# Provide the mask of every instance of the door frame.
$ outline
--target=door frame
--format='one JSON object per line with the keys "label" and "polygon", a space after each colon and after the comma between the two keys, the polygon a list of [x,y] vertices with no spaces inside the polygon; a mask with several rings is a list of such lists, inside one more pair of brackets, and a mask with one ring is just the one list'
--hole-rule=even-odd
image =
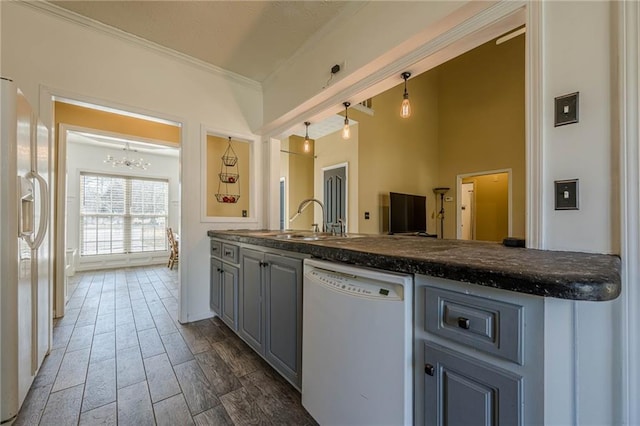
{"label": "door frame", "polygon": [[[182,184],[184,171],[183,164],[183,143],[186,139],[186,119],[182,117],[172,116],[131,106],[82,95],[62,89],[40,85],[40,117],[50,129],[49,136],[52,149],[51,158],[55,160],[52,179],[56,189],[55,204],[54,208],[55,218],[52,224],[55,231],[52,236],[53,242],[53,267],[50,294],[51,311],[54,318],[65,316],[64,285],[57,285],[64,282],[65,266],[65,244],[66,230],[64,224],[66,212],[66,180],[62,171],[66,171],[66,138],[59,138],[59,146],[55,146],[55,134],[60,130],[55,128],[55,101],[62,98],[130,113],[134,115],[140,115],[174,123],[180,127],[180,143],[176,148],[179,152],[179,191],[178,196],[180,203],[178,223],[179,223],[178,233],[182,236],[182,240],[186,240],[183,230],[185,224],[183,210],[185,206],[182,200]],[[187,268],[182,268],[178,264],[179,287],[178,316],[181,322],[186,322],[187,289],[186,282]],[[184,264],[189,254],[182,252],[181,256]],[[101,129],[92,129],[93,132]],[[67,124],[67,128],[73,127]]]}
{"label": "door frame", "polygon": [[[324,202],[324,175],[325,171],[333,170],[344,167],[345,169],[345,232],[348,232],[349,220],[349,192],[348,188],[349,184],[349,166],[348,162],[344,162],[326,166],[321,168],[321,177],[320,181],[322,183],[318,192],[318,198]],[[324,223],[324,217],[323,220]]]}
{"label": "door frame", "polygon": [[[512,168],[506,168],[504,169],[500,169],[461,174],[457,175],[456,182],[456,238],[460,240],[462,235],[461,222],[462,224],[461,215],[461,201],[462,181],[463,179],[477,176],[482,176],[501,173],[507,173],[508,177],[508,235],[512,236],[512,228],[513,220],[512,216],[513,212],[512,199]],[[475,199],[475,192],[474,197]]]}
{"label": "door frame", "polygon": [[462,239],[462,228],[463,224],[462,217],[462,187],[465,185],[472,185],[473,189],[473,194],[471,198],[472,199],[471,203],[471,211],[470,216],[471,230],[470,234],[471,236],[470,240],[475,240],[475,236],[476,232],[475,225],[475,182],[471,182],[469,183],[461,183],[460,202],[461,207],[460,208],[460,213],[461,219],[457,225],[460,230],[460,239]]}

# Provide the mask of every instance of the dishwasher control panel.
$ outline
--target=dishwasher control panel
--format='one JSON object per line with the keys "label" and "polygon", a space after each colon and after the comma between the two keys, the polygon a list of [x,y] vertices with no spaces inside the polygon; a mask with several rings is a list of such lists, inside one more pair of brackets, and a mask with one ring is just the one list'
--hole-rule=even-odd
{"label": "dishwasher control panel", "polygon": [[402,286],[386,283],[378,282],[372,279],[359,277],[352,275],[338,273],[331,271],[319,269],[311,269],[306,274],[306,278],[324,285],[338,291],[354,295],[364,296],[369,298],[400,301],[403,300],[403,290]]}

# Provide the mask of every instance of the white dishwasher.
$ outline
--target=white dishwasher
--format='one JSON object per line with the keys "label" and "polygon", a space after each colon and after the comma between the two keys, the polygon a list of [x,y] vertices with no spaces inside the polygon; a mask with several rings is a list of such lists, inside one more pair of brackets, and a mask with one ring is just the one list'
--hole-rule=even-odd
{"label": "white dishwasher", "polygon": [[411,425],[413,417],[412,304],[413,276],[355,267],[345,264],[305,259],[304,264],[302,370],[302,404],[320,425]]}

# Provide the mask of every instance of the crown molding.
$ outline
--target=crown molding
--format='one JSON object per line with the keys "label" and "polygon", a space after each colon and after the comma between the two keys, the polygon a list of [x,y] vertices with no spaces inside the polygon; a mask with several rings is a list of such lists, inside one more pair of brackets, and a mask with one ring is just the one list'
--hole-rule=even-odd
{"label": "crown molding", "polygon": [[155,52],[166,56],[225,79],[230,80],[254,90],[262,91],[262,84],[259,82],[211,64],[137,36],[63,8],[43,0],[34,1],[20,0],[15,2],[55,17],[84,27],[125,42],[142,47]]}

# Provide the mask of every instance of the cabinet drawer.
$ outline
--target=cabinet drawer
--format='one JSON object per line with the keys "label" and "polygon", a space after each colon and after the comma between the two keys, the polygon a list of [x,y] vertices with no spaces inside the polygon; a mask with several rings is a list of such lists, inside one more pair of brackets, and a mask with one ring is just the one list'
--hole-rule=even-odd
{"label": "cabinet drawer", "polygon": [[213,257],[222,258],[222,242],[214,240],[211,240],[210,245],[210,255]]}
{"label": "cabinet drawer", "polygon": [[226,244],[228,243],[222,243],[222,259],[229,262],[236,264],[238,263],[239,255],[239,247],[234,245]]}
{"label": "cabinet drawer", "polygon": [[424,299],[425,307],[425,330],[429,332],[514,362],[523,365],[523,310],[521,306],[498,301],[430,287],[425,287]]}

